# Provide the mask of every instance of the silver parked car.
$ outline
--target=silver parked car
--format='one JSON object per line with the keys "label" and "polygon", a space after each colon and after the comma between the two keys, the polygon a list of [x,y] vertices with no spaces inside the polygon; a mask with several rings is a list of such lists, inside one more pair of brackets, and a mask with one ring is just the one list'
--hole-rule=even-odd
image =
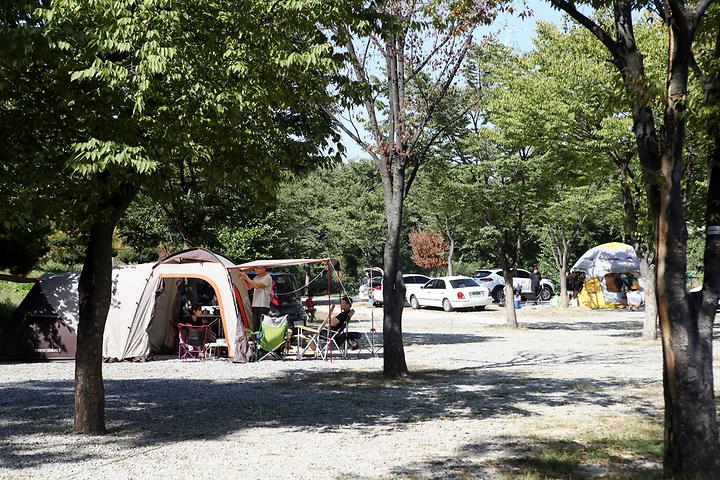
{"label": "silver parked car", "polygon": [[[496,302],[503,302],[505,298],[504,289],[505,284],[502,269],[497,268],[489,269],[477,270],[472,276],[479,284],[487,287]],[[531,289],[530,272],[526,270],[518,268],[513,279],[513,287],[516,289],[520,288],[523,296],[527,298],[535,299],[535,296]],[[553,283],[549,280],[543,278],[540,283],[540,289],[539,300],[545,301],[549,301],[554,294],[555,288]]]}

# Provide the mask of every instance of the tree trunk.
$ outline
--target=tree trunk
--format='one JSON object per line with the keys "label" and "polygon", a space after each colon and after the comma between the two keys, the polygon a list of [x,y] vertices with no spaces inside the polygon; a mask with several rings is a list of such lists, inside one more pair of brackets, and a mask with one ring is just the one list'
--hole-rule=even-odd
{"label": "tree trunk", "polygon": [[567,308],[569,307],[568,291],[567,286],[566,268],[564,267],[559,269],[560,289],[561,298],[562,302],[562,307]]}
{"label": "tree trunk", "polygon": [[642,338],[646,340],[655,340],[657,337],[657,301],[655,283],[655,271],[653,266],[649,262],[647,257],[643,252],[639,252],[638,259],[640,266],[640,273],[643,285],[643,291],[645,299],[645,308],[643,326]]}
{"label": "tree trunk", "polygon": [[[670,43],[665,120],[665,147],[661,160],[662,179],[658,221],[657,262],[658,309],[663,343],[663,371],[665,410],[665,444],[664,467],[667,474],[693,478],[720,478],[718,434],[714,390],[712,362],[712,323],[715,314],[705,314],[706,308],[699,302],[691,302],[685,288],[687,231],[684,219],[681,185],[681,170],[685,123],[684,117],[687,99],[687,80],[690,51],[690,39],[682,24],[673,19],[669,32]],[[709,237],[706,245],[705,262],[718,259],[717,240]],[[713,214],[713,204],[717,199],[708,195],[708,215]],[[706,272],[706,281],[717,284],[717,279],[708,279],[708,274],[716,272]]]}
{"label": "tree trunk", "polygon": [[399,264],[400,254],[400,238],[403,202],[402,193],[397,193],[391,198],[386,198],[386,211],[388,223],[388,235],[384,250],[383,307],[384,316],[383,325],[384,375],[389,378],[403,377],[409,374],[405,359],[402,332],[402,314],[405,302],[405,286]]}
{"label": "tree trunk", "polygon": [[503,272],[505,281],[504,291],[505,295],[505,306],[506,318],[507,326],[513,328],[517,328],[518,326],[516,311],[514,301],[514,293],[512,280],[512,274],[508,275]]}
{"label": "tree trunk", "polygon": [[102,348],[105,323],[110,305],[112,284],[112,239],[115,226],[135,195],[134,190],[112,198],[109,202],[111,212],[105,215],[101,214],[91,227],[84,262],[79,281],[79,321],[77,335],[77,348],[75,360],[75,405],[74,432],[88,434],[99,434],[105,432],[104,391],[102,372]]}
{"label": "tree trunk", "polygon": [[306,296],[307,296],[309,292],[310,276],[310,269],[308,265],[306,265],[302,268],[304,269],[305,277],[305,285],[303,289],[305,297]]}
{"label": "tree trunk", "polygon": [[452,237],[448,237],[449,239],[449,243],[448,264],[447,268],[448,272],[448,276],[452,276],[454,275],[453,270],[453,265],[454,245],[454,241]]}

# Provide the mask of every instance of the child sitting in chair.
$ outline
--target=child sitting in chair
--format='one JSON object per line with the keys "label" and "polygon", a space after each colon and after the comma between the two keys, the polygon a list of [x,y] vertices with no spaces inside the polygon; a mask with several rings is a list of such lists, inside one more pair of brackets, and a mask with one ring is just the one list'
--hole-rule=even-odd
{"label": "child sitting in chair", "polygon": [[305,302],[305,312],[311,321],[315,321],[316,319],[315,314],[316,310],[312,295],[308,294],[307,298]]}

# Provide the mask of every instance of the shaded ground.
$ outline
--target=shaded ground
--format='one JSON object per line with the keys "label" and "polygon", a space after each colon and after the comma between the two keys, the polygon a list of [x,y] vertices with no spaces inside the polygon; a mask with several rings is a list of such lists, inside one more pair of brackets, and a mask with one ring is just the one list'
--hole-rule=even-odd
{"label": "shaded ground", "polygon": [[[391,384],[381,377],[382,361],[365,353],[358,358],[328,362],[309,360],[237,365],[217,361],[199,362],[160,361],[143,364],[106,364],[103,369],[106,380],[108,435],[92,438],[72,435],[73,363],[0,364],[0,478],[169,478],[216,475],[238,478],[658,478],[660,463],[662,406],[660,345],[634,338],[641,327],[641,317],[624,312],[597,313],[541,307],[520,310],[521,329],[504,328],[502,314],[497,308],[482,312],[406,311],[404,323],[407,360],[413,375],[406,381]],[[357,307],[359,320],[369,319],[369,310]]]}

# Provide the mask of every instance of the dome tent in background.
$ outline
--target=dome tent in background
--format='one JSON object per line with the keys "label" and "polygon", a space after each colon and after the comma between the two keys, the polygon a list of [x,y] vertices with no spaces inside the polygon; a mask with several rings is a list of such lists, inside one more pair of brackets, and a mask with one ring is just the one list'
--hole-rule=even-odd
{"label": "dome tent in background", "polygon": [[617,242],[612,242],[593,247],[580,257],[570,270],[585,273],[585,281],[578,297],[579,305],[589,308],[614,308],[627,306],[627,290],[640,290],[639,275],[640,268],[636,253],[632,246]]}

